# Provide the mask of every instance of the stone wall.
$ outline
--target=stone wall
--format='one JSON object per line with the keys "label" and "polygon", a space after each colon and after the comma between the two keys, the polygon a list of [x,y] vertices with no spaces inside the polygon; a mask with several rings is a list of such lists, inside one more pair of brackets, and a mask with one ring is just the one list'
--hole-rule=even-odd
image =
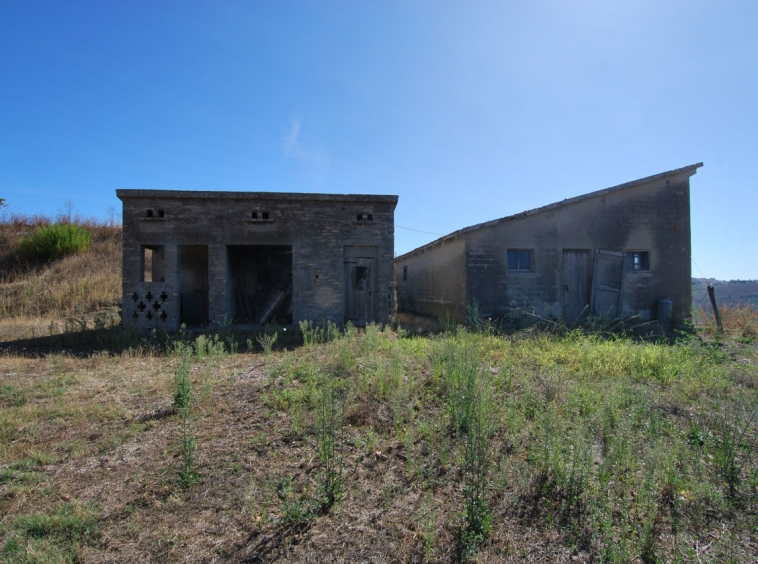
{"label": "stone wall", "polygon": [[[146,190],[118,190],[117,195],[123,202],[124,243],[123,248],[123,318],[125,324],[141,328],[163,327],[168,330],[177,330],[188,308],[187,279],[180,276],[180,257],[182,248],[193,246],[207,247],[207,280],[192,280],[201,295],[207,287],[207,294],[191,306],[206,314],[208,323],[219,325],[229,322],[235,299],[240,299],[230,279],[228,246],[274,246],[292,248],[291,319],[343,323],[345,308],[345,249],[358,247],[375,259],[376,268],[372,275],[374,320],[386,324],[391,313],[387,308],[387,294],[393,284],[394,216],[397,196],[162,191]],[[145,246],[162,249],[165,259],[163,280],[143,281]],[[148,293],[155,294],[167,293],[167,299],[159,304],[164,317],[147,314],[141,307]],[[186,309],[182,314],[182,299]]]}

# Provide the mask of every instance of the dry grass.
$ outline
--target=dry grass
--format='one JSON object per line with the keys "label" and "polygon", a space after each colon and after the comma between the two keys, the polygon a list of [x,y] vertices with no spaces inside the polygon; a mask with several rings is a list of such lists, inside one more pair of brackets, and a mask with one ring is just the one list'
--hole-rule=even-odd
{"label": "dry grass", "polygon": [[[14,562],[34,554],[49,562],[452,562],[464,560],[461,542],[464,504],[461,438],[449,427],[443,358],[461,342],[477,349],[495,395],[488,496],[494,516],[493,528],[471,560],[479,562],[561,562],[642,561],[645,554],[672,561],[749,561],[758,557],[750,537],[756,513],[757,460],[748,460],[736,500],[729,497],[711,455],[717,452],[718,416],[726,406],[756,406],[756,347],[731,348],[728,353],[694,344],[668,346],[570,336],[408,338],[373,328],[326,344],[264,354],[209,352],[193,357],[191,375],[194,389],[193,432],[198,444],[195,465],[201,481],[185,489],[179,482],[181,421],[171,408],[179,356],[146,349],[89,355],[49,354],[39,359],[7,354],[0,361],[0,560]],[[316,497],[319,472],[317,419],[313,411],[321,375],[337,373],[348,398],[341,454],[344,463],[345,495],[335,508],[304,516],[294,511],[298,502]],[[569,505],[564,483],[573,468],[583,476],[577,499]],[[586,447],[589,458],[563,467],[567,438],[577,450]],[[39,514],[58,516],[52,524],[30,528]],[[754,428],[746,445],[755,447]],[[700,447],[694,429],[706,438]]]}
{"label": "dry grass", "polygon": [[0,312],[5,331],[21,330],[22,334],[38,328],[40,318],[59,321],[72,317],[82,317],[98,310],[116,305],[120,302],[121,286],[121,226],[75,217],[70,219],[92,233],[92,246],[88,251],[45,264],[25,264],[16,260],[12,253],[13,247],[21,237],[33,233],[38,226],[51,224],[52,217],[7,215],[0,218]]}
{"label": "dry grass", "polygon": [[[719,308],[725,335],[735,337],[750,341],[758,340],[758,308],[749,304],[742,305],[724,305]],[[697,311],[696,320],[703,335],[712,338],[718,334],[717,324],[711,307],[700,306]]]}

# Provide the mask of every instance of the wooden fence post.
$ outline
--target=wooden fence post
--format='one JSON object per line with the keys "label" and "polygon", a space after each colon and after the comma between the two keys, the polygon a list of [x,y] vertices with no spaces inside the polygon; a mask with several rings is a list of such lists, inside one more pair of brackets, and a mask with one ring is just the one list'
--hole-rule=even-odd
{"label": "wooden fence post", "polygon": [[721,318],[719,310],[716,302],[715,295],[715,289],[712,284],[708,284],[707,287],[708,294],[711,302],[719,333],[723,333],[723,327]]}

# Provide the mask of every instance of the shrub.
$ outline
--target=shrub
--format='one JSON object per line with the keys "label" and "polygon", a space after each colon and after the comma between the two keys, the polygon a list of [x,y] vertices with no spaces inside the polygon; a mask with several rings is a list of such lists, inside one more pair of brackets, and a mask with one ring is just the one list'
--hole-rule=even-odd
{"label": "shrub", "polygon": [[47,226],[42,226],[33,234],[22,238],[13,249],[13,254],[19,259],[28,261],[45,260],[52,260],[64,256],[79,253],[89,248],[92,236],[90,232],[77,224],[55,224]]}

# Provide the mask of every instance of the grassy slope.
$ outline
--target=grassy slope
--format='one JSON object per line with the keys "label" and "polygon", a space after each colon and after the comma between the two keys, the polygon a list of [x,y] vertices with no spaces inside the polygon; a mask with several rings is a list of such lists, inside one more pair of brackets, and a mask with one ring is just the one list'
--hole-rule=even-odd
{"label": "grassy slope", "polygon": [[[434,338],[405,338],[373,327],[328,343],[268,354],[224,353],[222,346],[195,345],[190,372],[195,394],[191,431],[198,444],[193,463],[201,481],[185,489],[180,484],[182,430],[179,417],[170,411],[179,356],[145,349],[82,357],[52,354],[44,358],[4,357],[0,362],[0,473],[0,556],[11,563],[37,553],[52,561],[135,561],[156,562],[457,561],[465,550],[465,485],[471,485],[472,467],[467,461],[468,431],[450,419],[461,401],[467,354],[474,353],[480,402],[473,407],[487,414],[484,499],[494,519],[475,557],[476,561],[629,561],[634,558],[742,562],[758,558],[755,535],[757,473],[755,419],[758,412],[758,360],[755,344],[704,345],[694,341],[673,346],[600,339],[591,336],[535,334],[506,338],[460,333]],[[339,391],[338,459],[344,463],[344,498],[332,508],[318,502],[324,467],[319,455],[324,426],[319,424],[327,383]],[[36,523],[42,515],[58,516],[51,522]],[[737,469],[727,481],[730,457]]]}
{"label": "grassy slope", "polygon": [[[655,561],[743,562],[758,559],[755,533],[758,474],[755,420],[758,410],[758,356],[754,321],[747,317],[727,338],[665,345],[571,333],[559,335],[529,332],[505,338],[456,332],[433,338],[404,336],[374,327],[316,345],[290,347],[270,354],[228,351],[233,335],[214,341],[194,336],[176,346],[192,348],[190,377],[195,391],[189,429],[172,409],[175,376],[182,361],[177,351],[109,331],[94,354],[75,352],[83,333],[64,334],[72,353],[52,352],[63,340],[37,338],[30,341],[43,354],[28,358],[19,347],[0,356],[0,562],[155,562],[458,561],[469,550],[476,561],[610,562]],[[6,269],[1,285],[6,335],[23,335],[69,317],[79,320],[118,300],[119,229],[103,228],[92,252],[28,272]],[[333,506],[324,502],[324,448],[331,428],[337,440],[333,469],[343,468],[342,500]],[[182,439],[189,433],[197,441],[192,463],[200,481],[182,488]],[[475,490],[483,496],[468,514],[491,519],[480,538],[468,534],[467,504]],[[0,238],[6,246],[24,227],[0,226]],[[17,286],[37,289],[22,291],[8,298]],[[328,414],[340,416],[324,425]]]}
{"label": "grassy slope", "polygon": [[6,216],[0,222],[0,341],[58,331],[62,328],[67,319],[82,323],[99,312],[109,311],[114,312],[120,301],[121,289],[121,227],[116,225],[107,225],[89,220],[73,219],[93,233],[91,249],[86,252],[49,263],[32,265],[19,263],[12,255],[12,248],[22,236],[33,233],[37,226],[50,223],[50,217]]}

